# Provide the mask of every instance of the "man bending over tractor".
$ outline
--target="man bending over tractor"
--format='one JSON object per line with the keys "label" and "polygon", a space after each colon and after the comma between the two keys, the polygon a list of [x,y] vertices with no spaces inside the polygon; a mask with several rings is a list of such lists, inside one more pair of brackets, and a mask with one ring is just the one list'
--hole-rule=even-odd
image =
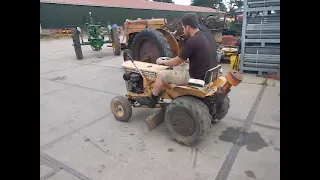
{"label": "man bending over tractor", "polygon": [[188,39],[185,44],[182,52],[178,56],[168,60],[163,60],[160,58],[157,59],[156,63],[160,65],[173,66],[177,66],[185,62],[189,58],[189,70],[168,70],[160,71],[157,75],[154,88],[152,91],[151,97],[141,97],[136,100],[142,105],[154,108],[158,102],[160,94],[165,84],[170,84],[183,85],[187,84],[190,78],[204,80],[205,74],[208,70],[214,68],[218,63],[216,57],[216,43],[212,35],[205,32],[199,30],[198,16],[194,13],[188,13],[183,16],[181,21],[185,36]]}

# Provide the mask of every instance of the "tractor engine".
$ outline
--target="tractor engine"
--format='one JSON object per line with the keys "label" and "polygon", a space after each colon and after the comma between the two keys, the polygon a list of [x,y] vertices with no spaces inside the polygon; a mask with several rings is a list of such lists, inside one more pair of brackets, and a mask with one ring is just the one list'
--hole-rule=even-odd
{"label": "tractor engine", "polygon": [[100,29],[100,26],[98,25],[89,25],[88,28],[88,39],[104,39],[103,34]]}
{"label": "tractor engine", "polygon": [[127,72],[123,75],[123,79],[126,81],[128,90],[129,91],[133,93],[140,94],[144,92],[143,87],[143,80],[142,76],[138,73],[132,72]]}

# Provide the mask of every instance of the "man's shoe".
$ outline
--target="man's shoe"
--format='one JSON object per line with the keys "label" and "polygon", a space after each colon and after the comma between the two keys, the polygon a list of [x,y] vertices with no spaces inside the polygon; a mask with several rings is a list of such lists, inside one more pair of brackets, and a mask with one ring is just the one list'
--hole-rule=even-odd
{"label": "man's shoe", "polygon": [[139,104],[147,106],[151,108],[155,108],[157,103],[157,100],[155,98],[151,97],[140,97],[136,99],[138,100],[137,101]]}

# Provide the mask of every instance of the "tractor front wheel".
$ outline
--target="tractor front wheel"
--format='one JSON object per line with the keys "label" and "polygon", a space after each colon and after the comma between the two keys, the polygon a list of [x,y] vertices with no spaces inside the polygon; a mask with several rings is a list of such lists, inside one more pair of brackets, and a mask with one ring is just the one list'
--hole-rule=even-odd
{"label": "tractor front wheel", "polygon": [[209,110],[205,103],[198,99],[194,97],[190,96],[184,96],[174,99],[166,109],[165,119],[165,123],[169,131],[170,136],[179,143],[189,146],[193,146],[200,141],[206,137],[211,127],[211,115],[209,114]]}
{"label": "tractor front wheel", "polygon": [[132,108],[130,103],[127,98],[126,98],[122,96],[117,96],[112,99],[110,105],[111,110],[115,118],[120,121],[124,122],[128,122],[132,115]]}
{"label": "tractor front wheel", "polygon": [[79,60],[83,59],[83,55],[80,41],[79,32],[76,28],[75,28],[71,30],[72,34],[72,36],[73,44],[76,56],[77,59]]}
{"label": "tractor front wheel", "polygon": [[113,35],[112,41],[113,39],[112,46],[113,49],[114,55],[119,56],[121,53],[121,49],[120,36],[120,32],[118,28],[119,27],[113,27],[112,32],[112,37]]}

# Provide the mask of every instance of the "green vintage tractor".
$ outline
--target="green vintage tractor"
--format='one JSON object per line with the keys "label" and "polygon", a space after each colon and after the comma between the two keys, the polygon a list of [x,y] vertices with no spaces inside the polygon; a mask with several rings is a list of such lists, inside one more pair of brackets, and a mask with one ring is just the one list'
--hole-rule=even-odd
{"label": "green vintage tractor", "polygon": [[[114,55],[119,56],[121,53],[120,35],[118,27],[114,27],[110,32],[108,32],[109,36],[109,40],[105,40],[104,34],[102,30],[102,25],[101,27],[100,22],[95,23],[92,16],[91,17],[91,12],[89,12],[89,23],[85,23],[85,27],[82,29],[79,27],[72,29],[72,34],[73,44],[75,51],[76,56],[78,60],[83,59],[83,55],[81,46],[85,45],[89,45],[95,51],[99,51],[101,50],[103,45],[107,43],[111,43],[113,49]],[[86,42],[83,41],[83,32],[84,28],[87,32],[88,41]]]}

